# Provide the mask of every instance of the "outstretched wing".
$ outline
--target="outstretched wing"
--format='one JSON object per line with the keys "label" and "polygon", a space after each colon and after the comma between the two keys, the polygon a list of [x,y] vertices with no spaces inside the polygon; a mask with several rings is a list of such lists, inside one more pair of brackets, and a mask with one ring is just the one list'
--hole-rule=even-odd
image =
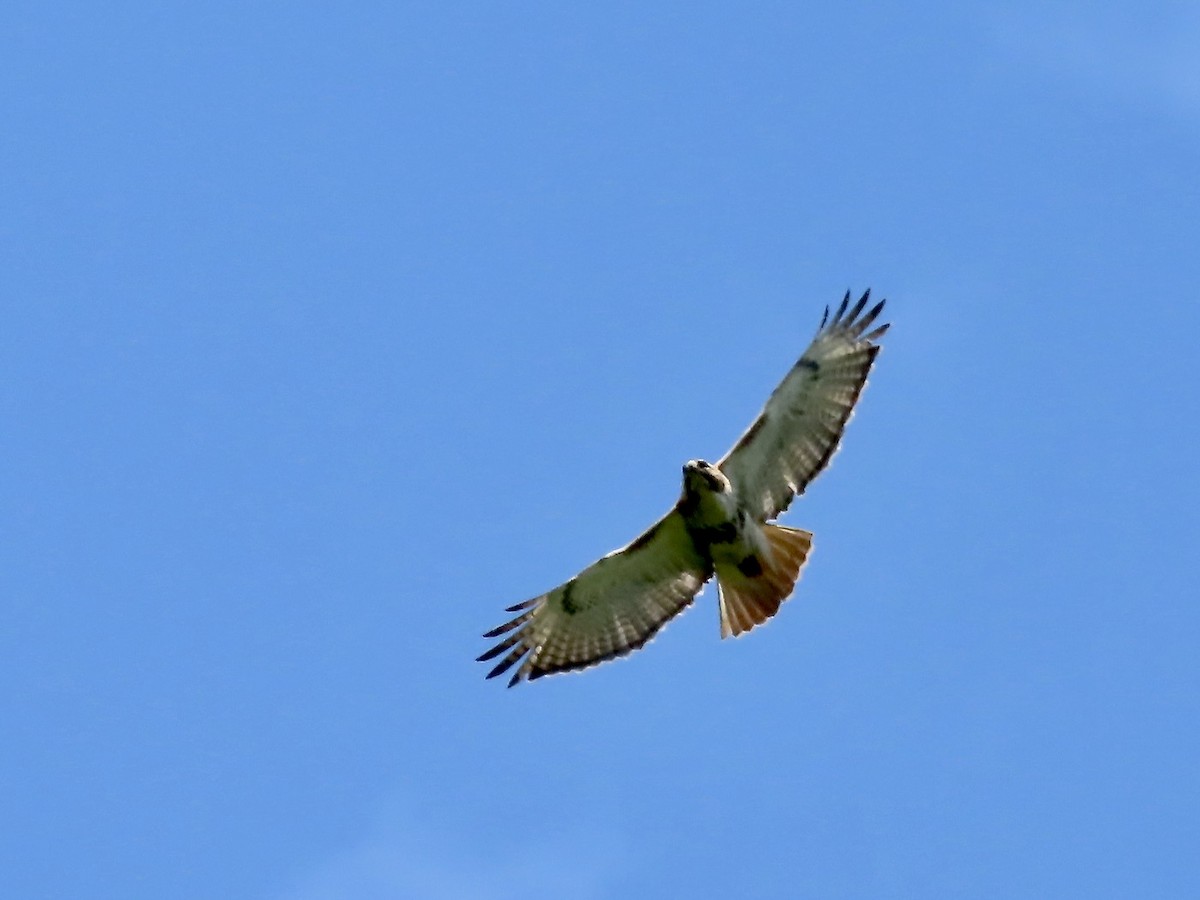
{"label": "outstretched wing", "polygon": [[886,324],[864,334],[881,312],[886,301],[881,301],[859,318],[869,299],[869,289],[847,313],[851,294],[846,295],[831,322],[828,307],[813,342],[771,396],[761,414],[718,465],[753,511],[763,520],[776,518],[828,463],[838,444],[879,348],[875,342],[890,327]]}
{"label": "outstretched wing", "polygon": [[484,635],[488,639],[508,635],[478,659],[483,662],[505,654],[487,677],[492,679],[521,661],[509,684],[510,688],[523,679],[533,680],[547,674],[585,668],[634,651],[649,641],[666,622],[689,605],[712,573],[711,565],[697,551],[678,512],[672,511],[630,544],[598,560],[574,578],[546,594],[507,609],[520,615]]}

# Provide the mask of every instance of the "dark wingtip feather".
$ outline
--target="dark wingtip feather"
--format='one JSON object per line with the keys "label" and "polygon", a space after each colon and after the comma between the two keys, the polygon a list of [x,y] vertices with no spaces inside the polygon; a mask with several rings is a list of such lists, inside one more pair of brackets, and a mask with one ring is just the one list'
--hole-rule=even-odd
{"label": "dark wingtip feather", "polygon": [[847,325],[853,323],[856,318],[865,306],[869,298],[870,288],[868,288],[852,308],[846,319]]}
{"label": "dark wingtip feather", "polygon": [[848,306],[850,298],[850,291],[847,290],[841,303],[830,325],[833,326],[839,324]]}
{"label": "dark wingtip feather", "polygon": [[490,660],[511,647],[520,640],[521,635],[519,633],[513,635],[491,648],[479,657],[478,656],[476,661],[483,662]]}
{"label": "dark wingtip feather", "polygon": [[886,333],[889,329],[891,323],[886,323],[873,331],[862,339],[870,342],[876,340]]}
{"label": "dark wingtip feather", "polygon": [[877,303],[863,318],[856,323],[855,330],[857,335],[861,335],[875,320],[879,315],[883,309],[886,303],[886,298]]}
{"label": "dark wingtip feather", "polygon": [[823,316],[819,326],[818,331],[824,328],[827,322],[829,317],[830,309],[827,304],[825,307]]}
{"label": "dark wingtip feather", "polygon": [[501,625],[483,634],[483,638],[494,638],[514,629],[523,624],[533,617],[535,611],[528,611]]}
{"label": "dark wingtip feather", "polygon": [[529,649],[523,645],[518,645],[514,650],[500,661],[489,673],[485,678],[490,679],[499,675],[511,668]]}
{"label": "dark wingtip feather", "polygon": [[505,608],[505,612],[518,612],[534,605],[539,602],[542,598],[539,596],[521,603],[515,604],[509,607]]}

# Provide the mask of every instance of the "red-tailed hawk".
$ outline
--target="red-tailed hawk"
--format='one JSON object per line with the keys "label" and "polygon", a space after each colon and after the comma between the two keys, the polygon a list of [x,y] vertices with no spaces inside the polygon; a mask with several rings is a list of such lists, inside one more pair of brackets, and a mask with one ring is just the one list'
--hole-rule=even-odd
{"label": "red-tailed hawk", "polygon": [[880,347],[876,342],[889,328],[886,323],[865,334],[885,306],[882,300],[860,318],[869,298],[869,289],[851,309],[849,292],[830,321],[828,307],[814,340],[770,397],[760,416],[716,465],[697,459],[684,464],[682,494],[674,508],[626,547],[608,554],[566,583],[542,595],[508,608],[516,617],[483,636],[503,639],[477,660],[501,658],[487,677],[492,678],[518,665],[508,685],[549,674],[581,669],[633,652],[651,639],[666,622],[687,607],[714,573],[718,581],[721,637],[739,636],[772,617],[792,591],[812,546],[812,533],[771,523],[827,464],[836,449]]}

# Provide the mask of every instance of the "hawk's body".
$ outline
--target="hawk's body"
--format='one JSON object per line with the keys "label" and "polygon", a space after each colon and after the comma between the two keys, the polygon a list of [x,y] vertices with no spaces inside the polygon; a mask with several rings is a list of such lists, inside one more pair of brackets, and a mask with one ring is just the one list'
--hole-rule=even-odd
{"label": "hawk's body", "polygon": [[827,312],[815,339],[769,399],[764,410],[726,456],[714,465],[695,459],[684,465],[683,493],[673,509],[628,546],[606,556],[557,589],[508,609],[520,614],[484,637],[505,637],[479,660],[489,660],[505,654],[487,677],[498,675],[521,661],[509,684],[557,672],[584,668],[642,647],[668,620],[688,606],[709,578],[717,576],[722,637],[739,635],[772,617],[792,591],[811,546],[812,533],[771,523],[830,461],[880,347],[874,341],[887,330],[887,324],[863,335],[885,305],[883,300],[859,319],[869,297],[868,291],[847,314],[849,293],[829,323]]}
{"label": "hawk's body", "polygon": [[737,636],[774,615],[781,603],[791,592],[811,545],[811,533],[762,522],[747,505],[728,478],[717,468],[702,460],[692,460],[685,465],[683,494],[676,509],[694,546],[706,559],[717,577],[720,591],[720,616],[722,637]]}

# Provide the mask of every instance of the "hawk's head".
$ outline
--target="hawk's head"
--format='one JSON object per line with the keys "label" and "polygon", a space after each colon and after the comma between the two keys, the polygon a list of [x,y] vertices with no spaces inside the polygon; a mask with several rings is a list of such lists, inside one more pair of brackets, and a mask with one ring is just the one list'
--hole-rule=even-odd
{"label": "hawk's head", "polygon": [[683,465],[684,487],[686,492],[701,490],[716,493],[723,493],[728,492],[732,489],[729,480],[717,467],[703,460],[690,460]]}

